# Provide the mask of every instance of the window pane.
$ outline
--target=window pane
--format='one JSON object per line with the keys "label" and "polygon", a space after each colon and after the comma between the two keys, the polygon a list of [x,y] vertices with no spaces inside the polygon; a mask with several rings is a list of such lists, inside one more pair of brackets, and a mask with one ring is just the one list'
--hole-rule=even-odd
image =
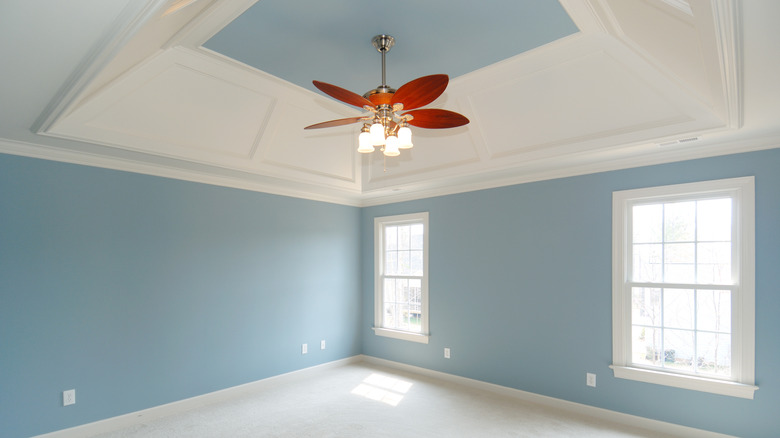
{"label": "window pane", "polygon": [[422,299],[421,280],[417,279],[385,279],[383,294],[384,300],[383,307],[384,311],[383,316],[383,327],[388,328],[415,332],[419,333],[422,329]]}
{"label": "window pane", "polygon": [[632,323],[636,325],[645,325],[659,327],[662,325],[661,301],[661,289],[653,288],[632,288]]}
{"label": "window pane", "polygon": [[409,291],[409,302],[417,306],[421,306],[422,301],[421,294],[421,280],[417,279],[407,279],[407,284]]}
{"label": "window pane", "polygon": [[716,332],[727,333],[731,333],[731,292],[722,290],[697,290],[697,329],[702,330]]}
{"label": "window pane", "polygon": [[716,242],[714,243],[698,243],[697,248],[698,252],[697,256],[700,263],[730,264],[731,260],[731,242]]}
{"label": "window pane", "polygon": [[633,246],[633,281],[642,282],[659,282],[663,280],[662,255],[662,244],[639,244]]}
{"label": "window pane", "polygon": [[695,351],[694,336],[694,331],[665,329],[663,334],[664,352],[664,367],[685,371],[694,372],[694,362],[693,360]]}
{"label": "window pane", "polygon": [[699,333],[697,337],[697,359],[698,371],[702,373],[726,376],[731,376],[731,336],[727,334],[707,333]]}
{"label": "window pane", "polygon": [[384,303],[383,323],[382,327],[387,328],[396,328],[398,323],[397,314],[396,303]]}
{"label": "window pane", "polygon": [[386,226],[385,229],[385,250],[389,251],[391,250],[395,250],[398,248],[397,243],[397,227],[393,226]]}
{"label": "window pane", "polygon": [[424,241],[423,237],[424,233],[424,228],[423,224],[414,224],[411,228],[411,249],[418,250],[422,250]]}
{"label": "window pane", "polygon": [[646,365],[660,366],[662,362],[663,358],[661,353],[662,349],[661,336],[661,329],[637,326],[632,326],[632,361],[637,364]]}
{"label": "window pane", "polygon": [[714,243],[701,243],[697,244],[697,283],[723,284],[732,284],[731,271],[731,254],[732,248],[730,242],[718,242]]}
{"label": "window pane", "polygon": [[411,230],[411,226],[407,225],[402,226],[398,226],[398,250],[407,250],[410,248]]}
{"label": "window pane", "polygon": [[396,301],[400,303],[408,303],[409,300],[408,281],[407,279],[396,279]]}
{"label": "window pane", "polygon": [[411,268],[410,275],[421,276],[423,275],[423,250],[417,251],[411,251]]}
{"label": "window pane", "polygon": [[383,301],[386,303],[392,303],[396,301],[396,297],[395,293],[396,285],[395,287],[396,279],[388,279],[384,279]]}
{"label": "window pane", "polygon": [[410,329],[409,316],[410,318],[409,312],[409,308],[408,304],[398,304],[399,316],[400,317],[399,322],[398,329],[405,330],[409,331]]}
{"label": "window pane", "polygon": [[694,314],[695,310],[694,291],[681,289],[664,289],[663,296],[663,314],[664,327],[673,328],[690,329],[694,329]]}
{"label": "window pane", "polygon": [[[385,302],[385,327],[420,333],[422,330],[422,300],[421,281],[418,279],[395,279],[391,281],[386,279]],[[389,297],[393,297],[393,302],[389,302]]]}
{"label": "window pane", "polygon": [[409,275],[411,272],[411,264],[410,255],[409,251],[398,251],[398,260],[397,275]]}
{"label": "window pane", "polygon": [[731,241],[731,227],[732,201],[729,197],[724,199],[705,200],[697,202],[697,237],[699,241]]}
{"label": "window pane", "polygon": [[397,275],[399,269],[398,262],[399,264],[398,257],[398,251],[387,251],[385,254],[385,275]]}
{"label": "window pane", "polygon": [[696,281],[695,272],[695,243],[678,243],[676,244],[668,244],[664,245],[664,281],[676,283],[693,283]]}
{"label": "window pane", "polygon": [[658,243],[662,242],[663,209],[661,204],[656,204],[652,205],[641,205],[632,207],[632,216],[633,242],[638,243]]}
{"label": "window pane", "polygon": [[664,204],[664,240],[668,242],[691,241],[695,240],[695,224],[696,202],[681,202]]}

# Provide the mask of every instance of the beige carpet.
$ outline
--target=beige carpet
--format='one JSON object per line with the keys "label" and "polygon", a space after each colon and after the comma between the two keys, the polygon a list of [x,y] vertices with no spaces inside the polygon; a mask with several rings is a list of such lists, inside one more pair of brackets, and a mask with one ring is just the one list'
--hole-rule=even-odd
{"label": "beige carpet", "polygon": [[597,437],[601,438],[656,437],[669,436],[559,411],[506,396],[420,375],[408,373],[361,362],[327,369],[299,380],[271,384],[231,400],[95,436],[102,438],[135,437],[446,437]]}

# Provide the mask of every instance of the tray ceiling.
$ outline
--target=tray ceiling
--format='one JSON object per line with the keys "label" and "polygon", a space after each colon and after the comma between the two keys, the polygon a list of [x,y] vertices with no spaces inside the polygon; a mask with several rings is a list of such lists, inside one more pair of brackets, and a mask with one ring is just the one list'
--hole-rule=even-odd
{"label": "tray ceiling", "polygon": [[[395,2],[392,14],[376,10],[364,1],[199,0],[192,2],[170,1],[129,2],[32,128],[40,135],[69,141],[70,148],[45,147],[51,158],[352,205],[370,205],[555,177],[776,146],[760,142],[724,143],[722,133],[739,131],[744,124],[740,6],[735,1],[629,0],[494,1],[453,5],[447,1]],[[389,85],[396,87],[418,76],[445,72],[452,78],[446,93],[430,106],[447,108],[468,116],[470,125],[448,130],[414,129],[415,148],[394,159],[356,153],[358,125],[304,132],[309,123],[363,114],[323,95],[310,86],[313,78],[362,93],[380,83],[380,56],[370,44],[371,37],[381,32],[396,36],[396,45],[387,56]],[[4,150],[21,154],[22,145]]]}

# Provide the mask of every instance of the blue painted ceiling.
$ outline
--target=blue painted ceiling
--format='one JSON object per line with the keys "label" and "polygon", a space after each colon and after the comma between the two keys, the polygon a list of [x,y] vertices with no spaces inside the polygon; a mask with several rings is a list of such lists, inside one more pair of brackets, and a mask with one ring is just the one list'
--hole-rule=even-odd
{"label": "blue painted ceiling", "polygon": [[430,74],[444,73],[454,78],[578,32],[577,27],[557,0],[485,0],[478,2],[435,0],[399,0],[388,2],[365,0],[260,0],[203,45],[207,48],[302,87],[313,90],[312,80],[324,81],[361,94],[381,84],[381,56],[371,44],[372,37],[381,33],[394,36],[397,42],[387,55],[387,85],[396,88],[415,78]]}

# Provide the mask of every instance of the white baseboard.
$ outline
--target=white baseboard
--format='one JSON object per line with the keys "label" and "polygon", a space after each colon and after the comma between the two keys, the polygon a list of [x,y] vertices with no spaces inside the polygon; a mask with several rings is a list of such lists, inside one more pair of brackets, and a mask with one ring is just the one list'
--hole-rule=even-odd
{"label": "white baseboard", "polygon": [[172,415],[231,399],[246,393],[254,391],[274,385],[292,382],[307,377],[322,370],[332,368],[362,361],[363,357],[359,355],[279,375],[178,401],[90,423],[37,436],[36,438],[80,438],[109,432]]}
{"label": "white baseboard", "polygon": [[90,423],[37,436],[36,438],[77,438],[105,433],[128,427],[234,398],[246,393],[281,384],[289,383],[312,375],[323,370],[358,362],[364,362],[430,377],[478,389],[500,394],[581,415],[675,436],[690,438],[737,438],[732,436],[646,418],[541,395],[472,379],[365,355],[357,355],[351,357],[283,374],[190,398]]}
{"label": "white baseboard", "polygon": [[573,402],[511,388],[419,367],[361,354],[360,358],[367,363],[396,369],[426,376],[470,387],[504,395],[577,414],[625,425],[644,429],[669,435],[690,438],[737,438],[737,437],[646,418]]}

